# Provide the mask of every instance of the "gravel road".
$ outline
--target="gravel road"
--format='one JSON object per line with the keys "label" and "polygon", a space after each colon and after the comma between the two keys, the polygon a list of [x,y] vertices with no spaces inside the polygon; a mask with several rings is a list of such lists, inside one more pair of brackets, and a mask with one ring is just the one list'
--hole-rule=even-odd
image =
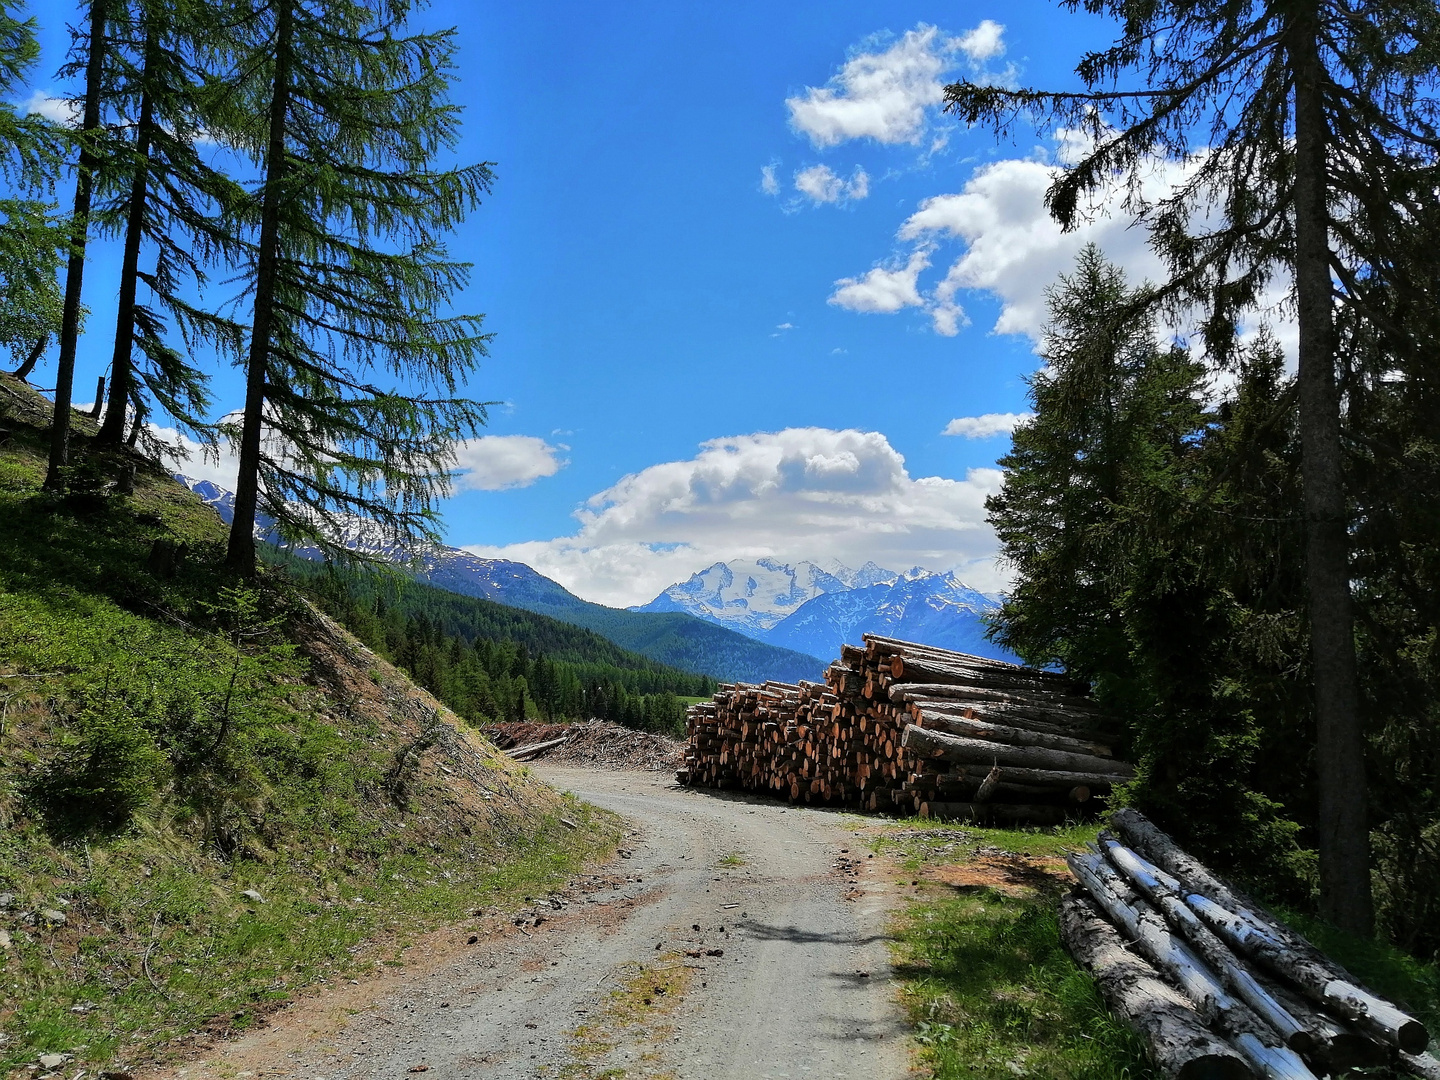
{"label": "gravel road", "polygon": [[862,1077],[877,1080],[909,1076],[908,1038],[889,973],[885,935],[887,888],[863,844],[852,841],[853,816],[680,789],[668,774],[537,767],[548,782],[622,815],[630,824],[623,857],[533,910],[542,921],[500,931],[382,989],[354,988],[318,1002],[177,1073],[189,1080],[208,1075],[271,1080],[408,1080],[408,1073],[494,1078],[674,1077],[689,1080]]}

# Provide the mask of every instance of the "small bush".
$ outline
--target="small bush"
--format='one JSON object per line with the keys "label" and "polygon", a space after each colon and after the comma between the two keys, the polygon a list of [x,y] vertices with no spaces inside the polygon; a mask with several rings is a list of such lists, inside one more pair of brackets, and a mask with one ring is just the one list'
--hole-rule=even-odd
{"label": "small bush", "polygon": [[170,763],[153,736],[122,699],[112,698],[85,707],[74,717],[71,737],[33,785],[31,795],[54,817],[106,827],[122,826],[163,787]]}

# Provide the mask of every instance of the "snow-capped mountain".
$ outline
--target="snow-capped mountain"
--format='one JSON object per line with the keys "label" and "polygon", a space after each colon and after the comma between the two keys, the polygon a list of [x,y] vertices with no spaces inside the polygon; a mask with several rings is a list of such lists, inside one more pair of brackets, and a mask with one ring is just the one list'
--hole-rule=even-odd
{"label": "snow-capped mountain", "polygon": [[841,643],[857,643],[866,631],[1014,662],[1018,658],[986,639],[984,617],[999,607],[999,600],[970,588],[952,574],[933,572],[917,566],[899,573],[868,562],[856,571],[834,560],[786,564],[769,558],[718,563],[669,588],[635,611],[682,611],[740,632],[766,643],[824,658],[838,657]]}
{"label": "snow-capped mountain", "polygon": [[864,633],[873,633],[1016,663],[1018,658],[986,638],[985,616],[999,608],[999,601],[968,587],[951,573],[923,573],[815,598],[772,628],[761,638],[769,643],[823,657],[837,657],[842,643],[859,643]]}
{"label": "snow-capped mountain", "polygon": [[790,566],[769,558],[716,563],[681,583],[670,586],[648,604],[631,608],[636,611],[682,611],[755,637],[777,624],[816,596],[853,589],[856,572],[834,562],[835,572],[807,561]]}

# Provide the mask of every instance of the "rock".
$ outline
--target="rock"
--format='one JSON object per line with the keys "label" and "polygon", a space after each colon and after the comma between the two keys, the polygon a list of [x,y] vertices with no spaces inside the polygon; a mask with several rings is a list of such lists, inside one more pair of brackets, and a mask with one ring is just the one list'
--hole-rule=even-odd
{"label": "rock", "polygon": [[12,946],[11,938],[7,930],[0,929],[0,949],[10,949]]}
{"label": "rock", "polygon": [[52,924],[58,925],[67,923],[67,917],[63,912],[49,908],[42,908],[39,912],[40,917]]}
{"label": "rock", "polygon": [[72,1059],[72,1055],[61,1053],[53,1053],[40,1056],[37,1060],[40,1066],[48,1070],[53,1070],[58,1069],[64,1065]]}
{"label": "rock", "polygon": [[8,892],[0,892],[0,910],[8,910],[16,906],[16,897],[14,893]]}
{"label": "rock", "polygon": [[253,903],[264,904],[265,900],[259,892],[253,889],[246,889],[241,892],[241,896]]}

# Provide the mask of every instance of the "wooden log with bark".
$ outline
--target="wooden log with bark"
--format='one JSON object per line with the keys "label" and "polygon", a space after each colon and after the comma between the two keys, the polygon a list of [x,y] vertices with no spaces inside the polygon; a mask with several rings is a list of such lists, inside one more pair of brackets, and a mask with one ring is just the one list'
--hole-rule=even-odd
{"label": "wooden log with bark", "polygon": [[1061,941],[1077,963],[1091,973],[1101,995],[1113,1013],[1142,1038],[1161,1074],[1168,1080],[1250,1080],[1253,1074],[1239,1052],[1225,1040],[1211,1031],[1187,1000],[1163,981],[1150,965],[1130,951],[1120,933],[1103,917],[1089,898],[1071,893],[1061,901],[1059,915]]}

